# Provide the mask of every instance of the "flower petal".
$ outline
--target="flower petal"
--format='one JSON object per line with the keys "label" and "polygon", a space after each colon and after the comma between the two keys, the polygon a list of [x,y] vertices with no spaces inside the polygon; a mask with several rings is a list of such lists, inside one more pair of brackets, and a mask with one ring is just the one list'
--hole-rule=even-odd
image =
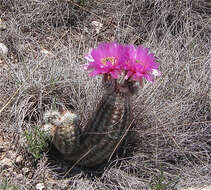
{"label": "flower petal", "polygon": [[125,46],[121,45],[116,42],[113,42],[109,43],[103,43],[99,44],[96,48],[92,49],[85,57],[89,62],[89,63],[84,65],[84,69],[88,70],[92,70],[91,76],[95,76],[99,74],[105,74],[105,73],[109,74],[114,78],[118,78],[119,75],[122,68],[122,66],[121,66],[123,63],[128,57],[127,55],[126,57],[126,50]]}

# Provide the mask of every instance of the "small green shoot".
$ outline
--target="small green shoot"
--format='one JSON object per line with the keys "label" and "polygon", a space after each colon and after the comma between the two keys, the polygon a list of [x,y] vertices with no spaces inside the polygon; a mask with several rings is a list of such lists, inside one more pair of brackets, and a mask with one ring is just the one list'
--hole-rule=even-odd
{"label": "small green shoot", "polygon": [[160,172],[159,176],[157,176],[153,177],[153,178],[150,183],[150,186],[151,190],[175,190],[177,189],[176,186],[178,182],[172,181],[168,182],[168,180],[164,175],[164,174],[163,170],[160,170]]}
{"label": "small green shoot", "polygon": [[32,131],[28,131],[28,130],[25,131],[24,136],[26,137],[27,145],[28,152],[31,153],[36,160],[40,159],[42,157],[42,153],[47,150],[48,146],[48,140],[44,133],[39,127],[35,127]]}
{"label": "small green shoot", "polygon": [[0,183],[0,190],[18,190],[18,188],[14,186],[11,185],[8,179],[3,179]]}

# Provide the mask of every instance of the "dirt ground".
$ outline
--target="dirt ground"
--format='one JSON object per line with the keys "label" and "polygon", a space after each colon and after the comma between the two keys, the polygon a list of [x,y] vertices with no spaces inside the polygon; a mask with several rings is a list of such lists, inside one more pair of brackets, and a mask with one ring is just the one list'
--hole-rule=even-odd
{"label": "dirt ground", "polygon": [[[75,1],[39,0],[0,0],[0,7],[0,171],[0,189],[7,190],[53,189],[94,190],[131,190],[150,189],[157,190],[190,188],[201,189],[211,184],[211,103],[211,3],[207,0],[183,0],[179,1],[169,0],[79,0]],[[82,125],[87,122],[103,93],[100,77],[91,78],[81,65],[85,63],[84,55],[101,41],[117,41],[124,44],[142,45],[154,53],[160,65],[161,77],[157,79],[155,83],[144,82],[144,86],[132,100],[132,108],[135,121],[135,128],[131,132],[134,137],[125,142],[109,163],[105,163],[96,168],[83,168],[63,160],[61,155],[50,144],[40,143],[35,129],[42,127],[44,112],[56,105],[63,105],[80,115]]]}

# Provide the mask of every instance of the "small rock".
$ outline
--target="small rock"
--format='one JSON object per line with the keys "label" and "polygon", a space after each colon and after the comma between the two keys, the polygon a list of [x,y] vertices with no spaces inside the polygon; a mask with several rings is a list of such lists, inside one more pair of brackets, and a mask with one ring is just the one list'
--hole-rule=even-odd
{"label": "small rock", "polygon": [[17,174],[16,177],[16,179],[21,180],[23,179],[23,175],[21,174]]}
{"label": "small rock", "polygon": [[0,167],[3,169],[7,169],[12,167],[13,165],[13,164],[12,160],[8,159],[9,158],[5,158],[1,160],[0,163]]}
{"label": "small rock", "polygon": [[22,171],[24,175],[28,175],[30,173],[30,169],[26,167],[22,168]]}
{"label": "small rock", "polygon": [[4,21],[0,18],[0,31],[6,30],[6,25]]}
{"label": "small rock", "polygon": [[19,155],[16,159],[15,163],[20,164],[23,160],[23,156],[21,155]]}
{"label": "small rock", "polygon": [[42,49],[41,52],[42,53],[49,56],[53,56],[53,53],[45,49]]}
{"label": "small rock", "polygon": [[0,56],[7,56],[8,52],[8,50],[7,46],[2,43],[0,43]]}
{"label": "small rock", "polygon": [[44,183],[38,183],[35,188],[37,189],[35,190],[44,190],[45,188],[45,187]]}
{"label": "small rock", "polygon": [[97,21],[92,21],[91,23],[95,28],[96,32],[99,33],[103,25],[103,24]]}

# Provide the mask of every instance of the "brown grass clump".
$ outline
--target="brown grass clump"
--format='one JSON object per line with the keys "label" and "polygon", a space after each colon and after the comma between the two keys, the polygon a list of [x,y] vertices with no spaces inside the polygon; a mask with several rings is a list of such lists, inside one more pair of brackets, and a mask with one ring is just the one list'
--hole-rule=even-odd
{"label": "brown grass clump", "polygon": [[[42,183],[49,189],[116,189],[121,190],[131,189],[136,190],[149,188],[149,184],[155,184],[154,178],[162,172],[165,177],[165,182],[177,183],[177,187],[198,185],[211,183],[211,136],[210,75],[211,56],[210,35],[211,21],[210,4],[208,0],[202,1],[175,1],[121,0],[85,1],[80,3],[51,0],[40,1],[30,0],[0,0],[0,18],[6,25],[6,29],[0,31],[0,42],[5,44],[9,49],[8,57],[0,57],[0,184],[5,185],[5,179],[15,189],[27,189],[34,188],[37,184]],[[41,126],[43,113],[50,108],[62,106],[73,110],[80,115],[81,125],[86,123],[103,92],[100,78],[90,78],[82,68],[84,53],[99,42],[112,40],[127,43],[141,44],[149,48],[158,58],[162,75],[154,84],[146,83],[133,100],[133,110],[135,118],[135,127],[132,132],[136,134],[136,146],[132,153],[126,154],[133,145],[126,142],[121,150],[127,152],[122,156],[115,155],[112,162],[91,170],[77,167],[67,173],[71,166],[56,155],[43,154],[41,159],[35,161],[24,145],[23,137],[24,131],[32,131],[36,127]],[[12,165],[5,167],[1,162],[5,157],[13,161]],[[92,21],[101,22],[103,25],[98,32]],[[21,163],[15,161],[19,155],[23,156]]]}

